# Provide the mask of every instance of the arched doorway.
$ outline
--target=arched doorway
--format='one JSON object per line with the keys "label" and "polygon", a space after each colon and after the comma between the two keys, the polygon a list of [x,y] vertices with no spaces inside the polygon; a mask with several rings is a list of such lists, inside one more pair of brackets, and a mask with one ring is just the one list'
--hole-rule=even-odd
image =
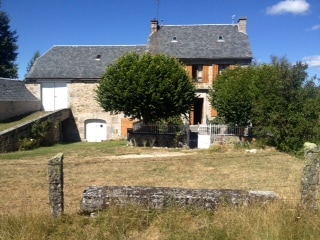
{"label": "arched doorway", "polygon": [[87,142],[99,142],[107,140],[107,127],[106,122],[105,120],[97,119],[89,119],[85,121],[85,135]]}

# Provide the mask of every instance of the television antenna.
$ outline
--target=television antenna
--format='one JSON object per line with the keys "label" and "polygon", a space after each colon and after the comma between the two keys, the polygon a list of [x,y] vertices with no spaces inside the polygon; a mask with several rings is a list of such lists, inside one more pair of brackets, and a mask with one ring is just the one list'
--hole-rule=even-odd
{"label": "television antenna", "polygon": [[236,15],[232,15],[232,24],[236,23],[235,22],[235,19]]}
{"label": "television antenna", "polygon": [[157,8],[157,12],[156,19],[159,20],[159,12],[160,4],[160,0],[156,0]]}

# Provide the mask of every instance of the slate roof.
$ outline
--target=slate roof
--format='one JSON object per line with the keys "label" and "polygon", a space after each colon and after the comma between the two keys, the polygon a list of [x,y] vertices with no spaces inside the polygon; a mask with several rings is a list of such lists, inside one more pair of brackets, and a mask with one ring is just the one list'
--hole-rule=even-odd
{"label": "slate roof", "polygon": [[29,90],[25,87],[25,83],[23,81],[15,80],[0,78],[0,101],[39,101],[32,93],[28,91]]}
{"label": "slate roof", "polygon": [[[133,46],[55,46],[42,56],[36,60],[27,77],[27,79],[79,79],[100,79],[105,72],[106,66],[112,64],[117,59],[124,54],[133,51],[141,53],[146,51],[146,46],[144,45],[139,46],[135,45]],[[100,60],[96,60],[98,56]]]}
{"label": "slate roof", "polygon": [[252,53],[248,35],[239,31],[237,24],[214,25],[210,25],[182,25],[174,26],[176,25],[161,26],[158,31],[150,36],[149,41],[149,50],[173,56],[182,59],[252,59]]}
{"label": "slate roof", "polygon": [[[149,36],[149,40],[147,45],[122,46],[55,46],[37,60],[27,76],[26,80],[39,79],[100,79],[106,70],[106,66],[111,64],[117,59],[125,53],[133,51],[140,53],[150,51],[170,55],[183,60],[202,59],[218,60],[225,59],[235,59],[244,60],[249,63],[252,58],[251,48],[248,35],[238,30],[238,24],[210,25],[167,25],[159,27],[157,32]],[[97,55],[101,56],[100,60],[96,60]]]}

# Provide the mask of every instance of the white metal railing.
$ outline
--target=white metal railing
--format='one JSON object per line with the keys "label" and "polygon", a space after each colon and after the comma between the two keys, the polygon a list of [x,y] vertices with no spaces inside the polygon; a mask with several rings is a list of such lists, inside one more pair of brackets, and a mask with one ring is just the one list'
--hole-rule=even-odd
{"label": "white metal railing", "polygon": [[203,135],[209,135],[213,134],[214,135],[237,136],[246,136],[250,135],[252,127],[240,127],[235,125],[219,124],[210,124],[208,125],[198,125],[198,134]]}
{"label": "white metal railing", "polygon": [[210,124],[208,125],[198,125],[198,135],[210,135],[211,137],[211,142],[220,141],[221,138],[225,136],[235,136],[244,137],[251,136],[252,134],[252,127],[240,127],[235,125],[219,124]]}

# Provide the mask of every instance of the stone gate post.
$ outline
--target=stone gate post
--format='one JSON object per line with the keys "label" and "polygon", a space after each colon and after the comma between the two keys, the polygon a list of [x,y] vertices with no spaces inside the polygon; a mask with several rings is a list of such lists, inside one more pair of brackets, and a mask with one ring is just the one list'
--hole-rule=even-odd
{"label": "stone gate post", "polygon": [[301,192],[301,204],[304,209],[308,210],[317,211],[318,209],[318,205],[319,183],[319,156],[320,148],[315,144],[306,142],[304,145],[304,150],[305,160],[302,177],[301,183],[302,187]]}
{"label": "stone gate post", "polygon": [[64,211],[64,194],[63,189],[64,185],[63,166],[63,153],[60,153],[51,159],[50,159],[48,164],[49,166],[48,172],[49,182],[49,199],[51,211],[53,218],[56,218],[62,215]]}

